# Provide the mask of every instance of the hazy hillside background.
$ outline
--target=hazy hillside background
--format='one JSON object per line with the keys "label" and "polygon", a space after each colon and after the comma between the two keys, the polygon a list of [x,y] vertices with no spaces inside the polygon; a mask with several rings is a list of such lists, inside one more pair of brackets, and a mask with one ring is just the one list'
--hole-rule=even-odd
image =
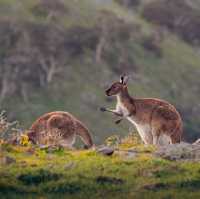
{"label": "hazy hillside background", "polygon": [[9,117],[20,121],[24,128],[28,128],[33,121],[43,113],[58,110],[69,111],[86,123],[89,128],[93,133],[96,142],[100,143],[111,134],[125,135],[134,129],[128,122],[115,126],[113,117],[108,114],[102,114],[98,108],[102,106],[114,107],[116,100],[105,98],[104,91],[111,82],[117,80],[122,72],[131,76],[129,84],[130,92],[134,97],[155,97],[167,100],[177,107],[184,119],[185,139],[194,140],[200,136],[200,49],[200,0],[92,0],[0,0],[0,109],[7,110]]}

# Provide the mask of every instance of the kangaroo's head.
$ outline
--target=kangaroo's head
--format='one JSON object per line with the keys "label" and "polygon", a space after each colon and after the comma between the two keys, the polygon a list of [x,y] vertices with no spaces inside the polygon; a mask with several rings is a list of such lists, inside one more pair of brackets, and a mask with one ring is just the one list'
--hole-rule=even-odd
{"label": "kangaroo's head", "polygon": [[37,136],[36,132],[34,131],[30,131],[32,130],[28,131],[27,135],[29,139],[29,141],[30,141],[34,144],[38,143],[36,142]]}
{"label": "kangaroo's head", "polygon": [[114,82],[110,87],[110,88],[105,91],[107,96],[113,96],[117,95],[121,93],[127,89],[128,76],[122,76],[121,75],[120,80],[119,82]]}

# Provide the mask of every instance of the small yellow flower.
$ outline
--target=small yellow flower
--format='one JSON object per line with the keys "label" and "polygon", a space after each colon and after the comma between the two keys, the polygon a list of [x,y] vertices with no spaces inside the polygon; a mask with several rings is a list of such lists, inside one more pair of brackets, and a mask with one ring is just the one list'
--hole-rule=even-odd
{"label": "small yellow flower", "polygon": [[26,146],[30,144],[29,139],[29,137],[27,135],[23,134],[22,133],[20,140],[20,145],[25,146]]}

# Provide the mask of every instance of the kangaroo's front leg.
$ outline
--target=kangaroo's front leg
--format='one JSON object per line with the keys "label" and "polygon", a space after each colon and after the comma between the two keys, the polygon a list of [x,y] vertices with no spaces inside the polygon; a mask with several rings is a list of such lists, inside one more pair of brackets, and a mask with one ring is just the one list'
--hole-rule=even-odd
{"label": "kangaroo's front leg", "polygon": [[119,111],[115,109],[115,110],[104,108],[106,107],[102,107],[99,109],[103,112],[109,112],[115,114],[116,116],[123,117],[123,114]]}
{"label": "kangaroo's front leg", "polygon": [[116,120],[115,123],[118,124],[123,120],[123,114],[118,110],[117,109],[113,110],[102,107],[102,108],[99,109],[103,112],[109,112],[114,114],[119,117],[121,117],[121,119]]}

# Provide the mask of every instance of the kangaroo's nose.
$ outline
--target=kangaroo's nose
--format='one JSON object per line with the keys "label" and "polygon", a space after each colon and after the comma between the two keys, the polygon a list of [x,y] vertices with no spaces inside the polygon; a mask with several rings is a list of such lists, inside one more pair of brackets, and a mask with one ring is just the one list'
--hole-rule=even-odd
{"label": "kangaroo's nose", "polygon": [[106,95],[109,96],[110,89],[107,89],[105,92]]}

